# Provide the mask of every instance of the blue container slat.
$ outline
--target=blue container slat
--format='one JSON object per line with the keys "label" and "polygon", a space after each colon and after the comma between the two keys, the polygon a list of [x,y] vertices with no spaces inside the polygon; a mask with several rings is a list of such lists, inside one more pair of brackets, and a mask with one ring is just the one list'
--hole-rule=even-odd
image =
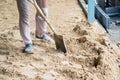
{"label": "blue container slat", "polygon": [[95,16],[103,26],[106,30],[110,27],[110,17],[97,5],[96,4],[95,11]]}
{"label": "blue container slat", "polygon": [[95,18],[95,1],[93,0],[88,0],[88,22],[90,23],[94,22]]}

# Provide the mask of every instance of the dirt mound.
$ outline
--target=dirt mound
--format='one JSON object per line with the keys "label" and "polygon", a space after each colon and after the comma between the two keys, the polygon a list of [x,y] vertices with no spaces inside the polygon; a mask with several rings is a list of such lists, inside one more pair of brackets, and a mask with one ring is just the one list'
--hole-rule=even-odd
{"label": "dirt mound", "polygon": [[[93,26],[91,27],[86,23],[85,22],[81,22],[75,26],[73,30],[73,32],[77,34],[79,36],[75,38],[70,41],[70,43],[75,44],[73,45],[69,48],[70,50],[75,56],[70,57],[70,61],[72,61],[72,63],[79,64],[80,64],[83,72],[79,73],[79,71],[76,71],[80,74],[82,74],[78,76],[80,77],[72,77],[72,79],[79,80],[79,79],[82,80],[87,80],[91,79],[96,80],[109,80],[107,79],[112,80],[119,80],[119,77],[115,74],[119,75],[119,71],[118,71],[119,69],[117,59],[118,61],[118,56],[116,54],[118,53],[116,53],[111,45],[111,44],[108,38],[107,37],[100,34],[99,35],[99,31],[96,35],[96,33],[94,33],[94,29],[95,30]],[[87,29],[89,28],[91,31],[90,33]],[[85,25],[83,24],[87,24],[88,25]],[[80,26],[82,25],[84,25],[84,26]],[[93,34],[95,35],[90,35]],[[114,63],[114,68],[113,66]],[[75,75],[77,75],[76,73]]]}

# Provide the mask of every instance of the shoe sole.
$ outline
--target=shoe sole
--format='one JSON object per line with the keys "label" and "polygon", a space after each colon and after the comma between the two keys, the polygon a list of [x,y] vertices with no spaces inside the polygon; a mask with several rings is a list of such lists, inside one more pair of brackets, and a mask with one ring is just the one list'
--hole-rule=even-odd
{"label": "shoe sole", "polygon": [[24,51],[23,49],[23,53],[29,54],[33,54],[33,52],[31,51]]}

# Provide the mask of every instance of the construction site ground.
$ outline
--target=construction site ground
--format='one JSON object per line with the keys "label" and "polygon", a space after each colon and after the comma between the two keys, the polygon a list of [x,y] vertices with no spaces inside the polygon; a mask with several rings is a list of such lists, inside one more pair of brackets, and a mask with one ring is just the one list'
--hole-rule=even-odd
{"label": "construction site ground", "polygon": [[[67,56],[63,55],[65,54],[59,50],[56,50],[55,44],[42,40],[36,39],[35,36],[35,12],[36,12],[35,8],[31,5],[30,6],[30,14],[31,36],[33,43],[33,54],[26,54],[22,52],[23,47],[24,49],[24,44],[21,38],[19,31],[19,19],[17,7],[16,2],[16,0],[0,0],[0,80],[120,80],[120,52],[119,47],[117,47],[115,43],[112,42],[108,36],[108,35],[99,24],[95,21],[92,25],[88,24],[85,16],[77,0],[49,0],[49,18],[48,18],[55,29],[58,33],[64,36],[64,40],[67,48]],[[47,34],[53,37],[53,34],[51,30],[47,26]]]}

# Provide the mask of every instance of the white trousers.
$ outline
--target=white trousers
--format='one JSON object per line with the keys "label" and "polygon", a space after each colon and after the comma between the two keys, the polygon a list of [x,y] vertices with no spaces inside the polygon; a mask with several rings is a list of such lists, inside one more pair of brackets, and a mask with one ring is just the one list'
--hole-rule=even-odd
{"label": "white trousers", "polygon": [[[29,13],[29,2],[26,0],[17,0],[17,4],[19,15],[19,19],[20,33],[22,37],[24,43],[27,44],[32,44],[32,41],[30,35],[30,31],[29,16],[30,16]],[[36,36],[40,37],[44,34],[46,33],[46,22],[39,18],[41,16],[37,13],[39,12],[36,12],[35,21],[36,19],[35,23],[36,21]],[[42,0],[36,0],[36,1],[40,8],[41,7],[42,8],[41,4],[42,6]],[[48,13],[46,10],[45,15],[48,15]]]}

